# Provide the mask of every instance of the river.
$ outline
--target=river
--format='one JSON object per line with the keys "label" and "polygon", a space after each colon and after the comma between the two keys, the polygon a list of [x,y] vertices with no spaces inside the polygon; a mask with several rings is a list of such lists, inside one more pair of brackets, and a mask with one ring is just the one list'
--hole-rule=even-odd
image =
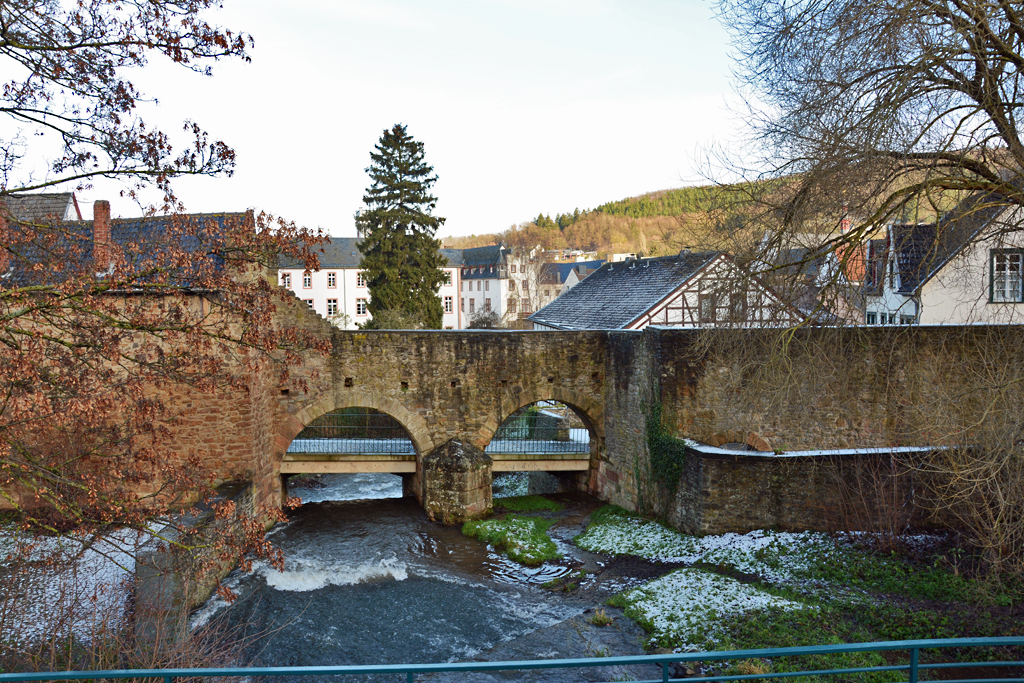
{"label": "river", "polygon": [[[287,562],[282,573],[259,563],[248,574],[236,571],[225,582],[239,596],[232,605],[215,598],[192,617],[196,624],[215,618],[260,635],[250,653],[252,664],[282,666],[444,662],[477,657],[494,647],[528,634],[582,621],[580,615],[608,593],[639,582],[627,572],[599,587],[596,578],[573,596],[543,588],[541,584],[583,568],[596,572],[608,566],[608,559],[580,551],[567,542],[582,529],[585,514],[552,529],[566,560],[531,569],[516,564],[479,541],[462,536],[459,528],[430,523],[414,500],[401,498],[401,481],[397,476],[367,475],[325,475],[310,482],[316,486],[289,490],[306,503],[289,514],[289,520],[273,528],[268,535],[283,551]],[[597,503],[578,495],[583,514]],[[639,635],[629,632],[631,647],[639,654]],[[587,656],[581,652],[564,656]]]}

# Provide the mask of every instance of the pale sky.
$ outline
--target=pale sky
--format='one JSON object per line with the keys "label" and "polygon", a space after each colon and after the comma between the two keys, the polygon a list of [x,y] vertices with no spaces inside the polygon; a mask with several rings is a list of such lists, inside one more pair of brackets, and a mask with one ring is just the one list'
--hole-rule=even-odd
{"label": "pale sky", "polygon": [[[702,147],[731,138],[740,124],[726,104],[731,100],[727,35],[713,15],[713,4],[700,0],[293,0],[224,0],[224,9],[211,15],[220,24],[250,33],[255,40],[251,63],[220,62],[210,78],[187,74],[158,60],[132,77],[145,93],[159,98],[159,106],[145,114],[167,130],[176,130],[189,117],[237,150],[237,168],[233,178],[179,180],[176,186],[189,211],[265,210],[337,236],[354,236],[353,215],[361,206],[370,151],[384,129],[401,122],[425,147],[425,157],[438,174],[436,214],[448,219],[438,236],[492,233],[544,213],[570,212],[646,192],[698,183],[697,163]],[[138,215],[137,207],[116,197],[117,187],[99,183],[80,200],[111,199],[115,215]]]}

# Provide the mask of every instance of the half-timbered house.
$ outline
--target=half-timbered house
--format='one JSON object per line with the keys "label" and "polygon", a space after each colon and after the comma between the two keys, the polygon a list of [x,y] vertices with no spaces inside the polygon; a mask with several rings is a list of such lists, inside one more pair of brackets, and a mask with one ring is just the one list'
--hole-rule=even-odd
{"label": "half-timbered house", "polygon": [[642,329],[651,325],[688,328],[729,326],[744,327],[781,327],[799,324],[805,317],[763,282],[740,267],[725,253],[684,251],[674,256],[644,259],[629,259],[623,262],[607,263],[570,290],[530,317],[535,329],[568,330],[599,329]]}

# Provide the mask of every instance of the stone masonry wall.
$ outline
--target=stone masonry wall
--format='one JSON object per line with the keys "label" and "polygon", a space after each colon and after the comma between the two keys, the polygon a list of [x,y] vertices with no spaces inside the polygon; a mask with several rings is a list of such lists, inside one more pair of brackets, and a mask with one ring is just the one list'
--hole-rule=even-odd
{"label": "stone masonry wall", "polygon": [[[339,331],[298,301],[292,297],[278,307],[277,323],[329,342],[327,354],[309,352],[288,367],[266,363],[254,370],[248,390],[196,396],[178,388],[173,397],[183,416],[174,429],[182,452],[194,451],[216,465],[218,480],[252,479],[259,503],[273,505],[281,502],[280,461],[292,439],[308,422],[333,409],[362,406],[390,413],[409,430],[420,458],[453,437],[483,449],[503,420],[521,407],[543,400],[557,400],[573,406],[591,430],[595,442],[587,488],[603,500],[668,519],[678,527],[696,532],[769,526],[800,528],[826,525],[824,511],[847,514],[834,494],[837,480],[855,479],[863,469],[828,470],[819,459],[779,459],[738,456],[732,460],[689,456],[677,491],[658,482],[650,470],[645,419],[660,401],[664,424],[676,435],[715,445],[740,440],[764,451],[944,444],[941,426],[970,421],[985,401],[966,390],[997,369],[1020,372],[1024,330],[1007,327],[941,328],[806,329],[786,334],[765,330],[646,330],[642,332]],[[409,489],[422,497],[422,482],[415,478]]]}
{"label": "stone masonry wall", "polygon": [[648,497],[641,493],[650,486],[650,477],[646,475],[648,458],[645,419],[655,399],[654,362],[649,336],[642,332],[622,331],[607,333],[607,342],[605,402],[605,450],[591,471],[590,491],[598,498],[631,510],[643,510]]}
{"label": "stone masonry wall", "polygon": [[934,515],[927,500],[921,498],[925,490],[920,473],[907,466],[907,459],[878,454],[785,458],[738,454],[734,456],[709,455],[689,452],[678,493],[670,500],[666,520],[686,533],[697,535],[741,532],[764,528],[784,530],[826,530],[891,528],[900,532],[909,525],[920,527],[941,525],[944,520]]}
{"label": "stone masonry wall", "polygon": [[[902,522],[923,525],[944,521],[931,516],[932,506],[922,496],[927,488],[907,456],[891,459],[888,454],[833,457],[774,458],[771,451],[957,445],[965,438],[963,425],[984,425],[998,418],[991,406],[999,386],[1011,387],[1000,400],[1003,411],[1024,410],[1024,392],[1011,390],[1024,379],[1020,356],[1024,345],[1024,331],[1018,327],[801,329],[789,335],[763,330],[647,331],[655,348],[663,423],[676,435],[715,445],[738,441],[768,452],[758,456],[711,457],[690,451],[678,489],[673,495],[664,486],[652,487],[652,511],[690,533],[717,533],[765,527],[817,529],[884,524],[905,501]],[[881,475],[889,466],[901,476],[889,479]]]}

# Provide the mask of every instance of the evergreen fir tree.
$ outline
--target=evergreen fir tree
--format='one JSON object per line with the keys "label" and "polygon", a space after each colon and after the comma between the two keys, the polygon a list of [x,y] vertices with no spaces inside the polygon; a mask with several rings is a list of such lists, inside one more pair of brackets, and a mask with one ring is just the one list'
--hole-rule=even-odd
{"label": "evergreen fir tree", "polygon": [[371,166],[366,169],[372,181],[363,198],[366,208],[356,215],[356,225],[363,239],[358,245],[362,255],[360,267],[364,271],[370,296],[369,312],[376,317],[381,310],[397,311],[420,322],[426,328],[441,329],[443,312],[437,293],[445,275],[440,268],[446,263],[439,253],[440,243],[433,235],[446,219],[432,215],[437,200],[429,191],[437,179],[432,167],[424,162],[423,144],[409,136],[404,125],[397,124],[390,130],[385,130],[371,154]]}

